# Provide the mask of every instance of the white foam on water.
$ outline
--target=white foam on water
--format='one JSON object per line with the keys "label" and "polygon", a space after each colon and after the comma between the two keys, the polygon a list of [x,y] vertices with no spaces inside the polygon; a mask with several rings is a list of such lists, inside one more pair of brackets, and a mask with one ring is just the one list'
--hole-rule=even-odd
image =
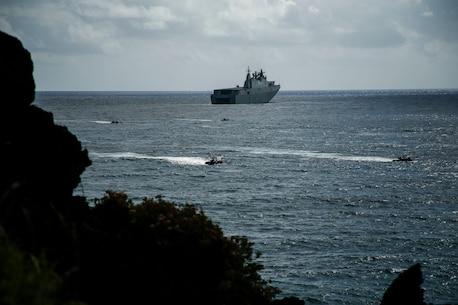
{"label": "white foam on water", "polygon": [[158,159],[165,160],[171,163],[183,165],[204,165],[207,160],[207,159],[199,157],[155,157],[153,158]]}
{"label": "white foam on water", "polygon": [[114,153],[90,153],[96,157],[107,158],[130,159],[154,159],[167,161],[174,164],[185,165],[204,165],[207,159],[200,157],[184,157],[162,156],[152,156],[144,154],[140,154],[131,152],[118,152]]}
{"label": "white foam on water", "polygon": [[181,119],[177,119],[177,120],[184,121],[190,121],[205,122],[210,122],[213,120],[207,119],[190,119],[185,118]]}
{"label": "white foam on water", "polygon": [[109,121],[97,120],[93,121],[91,121],[89,122],[100,124],[110,124],[113,122]]}
{"label": "white foam on water", "polygon": [[351,161],[372,162],[391,162],[394,160],[389,158],[376,156],[340,156],[335,159]]}
{"label": "white foam on water", "polygon": [[101,153],[91,152],[91,154],[97,157],[106,158],[115,158],[134,159],[151,159],[155,157],[152,157],[147,155],[130,152],[123,152],[105,153]]}
{"label": "white foam on water", "polygon": [[377,156],[359,156],[355,155],[351,156],[334,153],[325,153],[315,152],[303,150],[290,150],[274,149],[258,148],[254,148],[249,150],[252,154],[264,154],[287,155],[296,155],[309,158],[329,159],[349,161],[370,162],[391,162],[394,160],[389,158]]}

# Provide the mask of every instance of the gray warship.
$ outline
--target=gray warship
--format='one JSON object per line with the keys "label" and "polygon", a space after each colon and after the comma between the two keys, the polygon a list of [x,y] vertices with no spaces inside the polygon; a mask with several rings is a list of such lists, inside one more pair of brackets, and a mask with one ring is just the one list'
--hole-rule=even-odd
{"label": "gray warship", "polygon": [[250,69],[248,68],[245,82],[243,87],[238,86],[231,88],[219,89],[215,89],[211,97],[211,104],[238,104],[261,103],[268,103],[276,94],[280,90],[280,85],[275,83],[275,81],[267,81],[265,73],[261,69],[259,73],[258,72],[250,73]]}

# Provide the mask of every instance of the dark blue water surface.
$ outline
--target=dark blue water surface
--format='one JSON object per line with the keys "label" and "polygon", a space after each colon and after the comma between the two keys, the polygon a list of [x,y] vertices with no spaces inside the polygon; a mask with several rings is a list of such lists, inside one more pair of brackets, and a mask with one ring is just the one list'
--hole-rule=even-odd
{"label": "dark blue water surface", "polygon": [[[89,199],[102,197],[107,189],[126,192],[135,202],[161,194],[168,200],[197,205],[229,235],[247,235],[262,254],[260,260],[264,265],[263,277],[282,290],[282,296],[296,296],[311,304],[378,304],[390,283],[404,270],[416,263],[421,263],[424,275],[425,301],[437,304],[458,303],[458,90],[379,91],[281,91],[269,104],[247,105],[210,105],[210,92],[38,92],[35,104],[44,109],[53,112],[56,123],[67,126],[89,151],[93,164],[85,172],[75,194],[85,196]],[[224,163],[209,167],[204,163],[210,156],[221,157]],[[410,156],[414,162],[393,162],[398,156]]]}

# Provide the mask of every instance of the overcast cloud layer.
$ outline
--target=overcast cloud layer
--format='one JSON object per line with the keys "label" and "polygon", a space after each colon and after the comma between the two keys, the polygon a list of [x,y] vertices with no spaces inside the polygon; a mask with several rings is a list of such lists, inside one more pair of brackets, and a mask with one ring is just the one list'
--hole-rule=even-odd
{"label": "overcast cloud layer", "polygon": [[38,90],[205,90],[242,84],[247,67],[266,70],[269,79],[280,82],[283,90],[437,88],[458,88],[458,1],[450,0],[182,0],[0,0],[0,30],[18,37],[32,54],[35,65],[35,78]]}

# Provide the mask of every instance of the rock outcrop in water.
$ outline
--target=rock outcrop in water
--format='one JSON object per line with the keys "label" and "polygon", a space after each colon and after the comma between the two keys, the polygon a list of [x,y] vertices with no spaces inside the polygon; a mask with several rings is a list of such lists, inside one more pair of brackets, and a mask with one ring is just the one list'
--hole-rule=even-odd
{"label": "rock outcrop in water", "polygon": [[411,267],[407,270],[400,274],[392,283],[386,291],[381,302],[381,305],[427,305],[424,302],[424,291],[421,286],[423,282],[423,278],[420,264],[416,264]]}

